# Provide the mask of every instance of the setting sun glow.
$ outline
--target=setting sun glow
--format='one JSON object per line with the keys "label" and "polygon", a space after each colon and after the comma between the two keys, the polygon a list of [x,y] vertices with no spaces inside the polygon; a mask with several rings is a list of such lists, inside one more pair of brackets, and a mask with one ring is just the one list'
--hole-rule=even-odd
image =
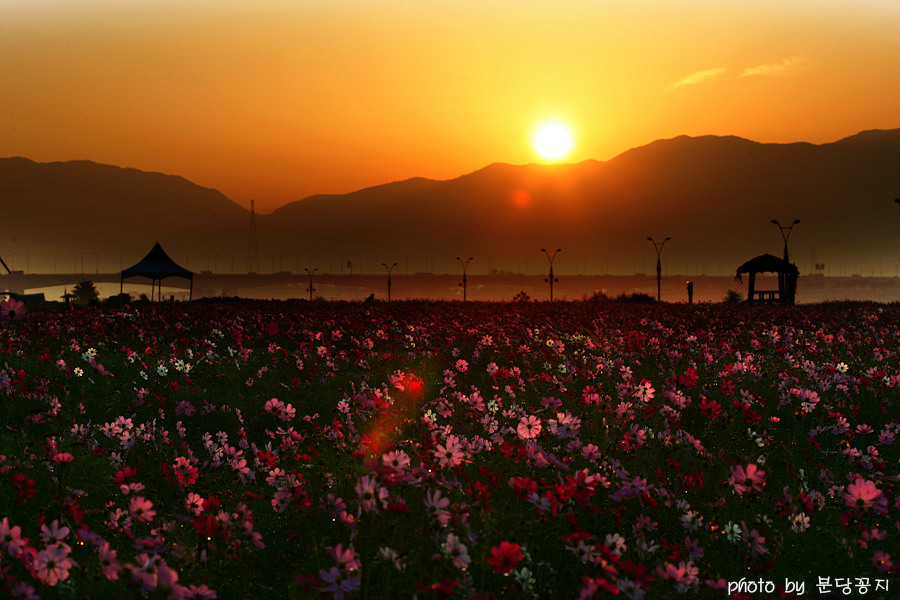
{"label": "setting sun glow", "polygon": [[[630,149],[677,136],[735,136],[763,143],[830,143],[863,130],[899,128],[897,58],[900,54],[900,3],[895,0],[711,2],[707,0],[611,0],[400,2],[393,0],[263,0],[113,2],[109,0],[0,0],[0,157],[23,157],[40,162],[82,160],[175,175],[219,191],[248,210],[252,197],[260,214],[313,195],[345,193],[415,177],[447,181],[498,162],[509,164],[607,161]],[[0,239],[0,257],[11,239],[8,233]]]}
{"label": "setting sun glow", "polygon": [[534,138],[534,146],[536,151],[543,159],[551,161],[559,160],[566,157],[571,150],[573,144],[571,132],[567,126],[562,124],[555,123],[543,125],[537,132]]}

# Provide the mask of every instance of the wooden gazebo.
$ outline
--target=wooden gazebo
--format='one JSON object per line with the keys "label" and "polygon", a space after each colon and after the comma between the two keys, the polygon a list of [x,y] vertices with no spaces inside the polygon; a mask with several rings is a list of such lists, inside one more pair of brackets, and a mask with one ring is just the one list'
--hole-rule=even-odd
{"label": "wooden gazebo", "polygon": [[[799,272],[797,266],[781,258],[768,254],[763,254],[748,261],[738,268],[735,277],[736,281],[742,281],[742,274],[747,273],[749,278],[747,302],[775,302],[787,305],[793,305],[795,301],[796,289]],[[756,277],[757,273],[776,273],[778,277],[778,289],[756,289]]]}

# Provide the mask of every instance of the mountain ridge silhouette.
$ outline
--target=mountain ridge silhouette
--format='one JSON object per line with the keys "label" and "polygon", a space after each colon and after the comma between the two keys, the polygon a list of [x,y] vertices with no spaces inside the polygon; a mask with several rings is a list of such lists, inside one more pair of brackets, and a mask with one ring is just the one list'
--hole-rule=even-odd
{"label": "mountain ridge silhouette", "polygon": [[[300,262],[326,270],[349,260],[377,270],[381,262],[412,261],[411,272],[425,269],[453,272],[455,255],[475,255],[483,268],[539,271],[542,247],[562,247],[558,271],[644,271],[655,255],[645,237],[672,237],[663,258],[687,273],[695,262],[725,263],[730,268],[763,251],[781,255],[782,240],[770,219],[801,220],[790,240],[795,261],[874,265],[887,263],[892,275],[897,258],[900,217],[892,200],[900,195],[900,129],[863,131],[830,143],[761,143],[734,136],[679,136],[632,148],[607,161],[587,160],[575,163],[513,165],[499,162],[446,181],[415,177],[340,194],[315,194],[256,217],[262,271],[283,269],[285,261],[294,269]],[[0,255],[28,255],[31,271],[45,270],[50,256],[93,253],[106,271],[141,257],[158,239],[178,262],[190,261],[192,270],[213,269],[226,256],[243,272],[249,237],[249,212],[214,189],[197,186],[182,177],[84,161],[41,163],[15,157],[0,159],[0,203],[5,210]]]}

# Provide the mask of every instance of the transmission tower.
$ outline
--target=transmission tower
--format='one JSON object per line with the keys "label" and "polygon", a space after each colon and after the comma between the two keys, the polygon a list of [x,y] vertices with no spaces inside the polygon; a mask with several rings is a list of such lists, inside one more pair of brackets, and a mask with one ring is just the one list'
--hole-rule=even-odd
{"label": "transmission tower", "polygon": [[250,224],[248,244],[247,265],[247,269],[248,273],[253,272],[257,272],[259,268],[259,261],[258,244],[255,217],[255,200],[251,199],[250,218]]}

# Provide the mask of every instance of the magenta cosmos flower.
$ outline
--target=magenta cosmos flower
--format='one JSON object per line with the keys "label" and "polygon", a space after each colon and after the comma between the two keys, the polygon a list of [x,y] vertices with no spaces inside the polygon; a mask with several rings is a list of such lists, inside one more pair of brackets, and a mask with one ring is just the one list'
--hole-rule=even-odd
{"label": "magenta cosmos flower", "polygon": [[760,470],[756,464],[750,462],[746,467],[742,466],[732,467],[732,475],[730,481],[738,494],[742,494],[751,490],[761,491],[762,487],[765,483],[765,471]]}
{"label": "magenta cosmos flower", "polygon": [[844,495],[845,502],[848,506],[866,509],[872,507],[880,497],[882,493],[876,486],[874,482],[858,478],[852,483],[848,485]]}
{"label": "magenta cosmos flower", "polygon": [[26,305],[22,302],[14,298],[10,298],[1,302],[0,303],[0,323],[5,323],[20,320],[24,318],[28,311]]}

